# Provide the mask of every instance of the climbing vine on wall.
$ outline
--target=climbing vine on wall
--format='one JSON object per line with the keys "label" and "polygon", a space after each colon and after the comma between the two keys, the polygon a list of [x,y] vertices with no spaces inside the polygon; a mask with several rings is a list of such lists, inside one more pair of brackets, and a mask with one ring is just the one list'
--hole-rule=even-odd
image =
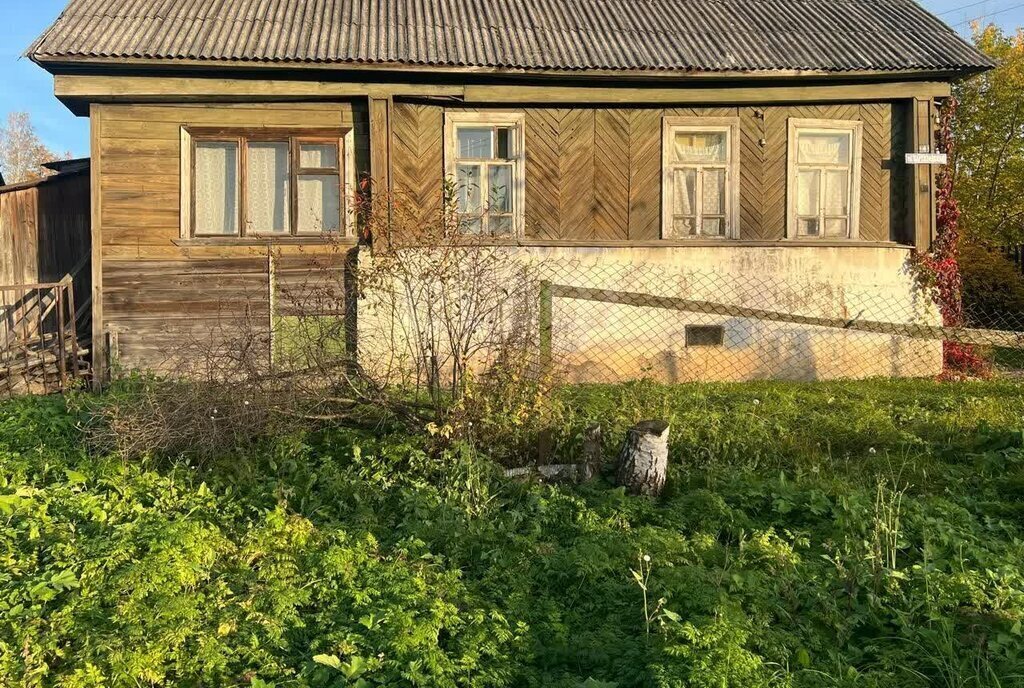
{"label": "climbing vine on wall", "polygon": [[[960,212],[954,193],[954,171],[953,166],[955,141],[953,130],[957,107],[956,98],[948,98],[942,107],[936,138],[938,150],[947,153],[951,164],[942,166],[936,180],[936,211],[937,235],[930,251],[917,254],[914,263],[916,277],[920,285],[930,292],[940,311],[943,325],[947,327],[962,327],[965,323],[962,296],[962,280],[959,268],[959,250],[961,235],[959,224]],[[979,354],[976,347],[952,341],[943,341],[943,373],[948,376],[986,376],[989,372],[988,362]]]}

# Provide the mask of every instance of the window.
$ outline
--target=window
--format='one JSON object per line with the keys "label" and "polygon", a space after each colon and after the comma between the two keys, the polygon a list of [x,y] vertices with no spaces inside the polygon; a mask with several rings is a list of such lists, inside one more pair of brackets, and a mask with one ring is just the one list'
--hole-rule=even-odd
{"label": "window", "polygon": [[281,237],[340,233],[345,227],[346,168],[345,157],[347,149],[344,132],[323,130],[295,132],[269,129],[242,131],[192,129],[183,131],[183,209],[190,221],[183,223],[183,237]]}
{"label": "window", "polygon": [[789,119],[788,179],[788,238],[855,239],[858,235],[858,221],[862,123],[853,121]]}
{"label": "window", "polygon": [[663,129],[663,214],[662,237],[666,239],[711,238],[725,238],[738,236],[738,194],[735,186],[739,180],[738,118],[682,117],[665,117]]}
{"label": "window", "polygon": [[522,231],[524,212],[523,129],[524,115],[516,113],[447,113],[445,125],[445,174],[454,184],[461,231],[467,234],[493,236],[518,236]]}

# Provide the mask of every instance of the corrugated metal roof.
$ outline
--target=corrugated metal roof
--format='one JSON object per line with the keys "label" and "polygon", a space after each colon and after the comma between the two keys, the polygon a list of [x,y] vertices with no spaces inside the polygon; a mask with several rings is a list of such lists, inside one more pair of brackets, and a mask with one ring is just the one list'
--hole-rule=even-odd
{"label": "corrugated metal roof", "polygon": [[32,58],[43,62],[61,58],[140,58],[253,62],[422,65],[537,70],[686,70],[709,71],[792,70],[960,70],[989,67],[991,62],[913,0],[74,0],[27,52]]}

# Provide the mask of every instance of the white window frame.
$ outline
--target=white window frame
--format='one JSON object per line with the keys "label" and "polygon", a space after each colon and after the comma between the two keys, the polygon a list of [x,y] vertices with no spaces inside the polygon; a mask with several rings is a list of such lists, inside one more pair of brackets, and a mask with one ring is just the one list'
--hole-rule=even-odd
{"label": "white window frame", "polygon": [[[739,117],[665,116],[663,120],[662,155],[662,210],[661,239],[688,241],[706,240],[721,241],[738,238],[740,234],[740,154]],[[727,158],[724,165],[726,174],[725,187],[725,226],[723,234],[719,236],[697,234],[686,237],[672,236],[673,218],[673,173],[678,168],[696,166],[690,163],[678,163],[673,161],[672,146],[673,135],[679,132],[692,132],[725,133],[727,137]],[[698,229],[701,222],[701,209],[702,183],[698,178],[696,203]],[[722,167],[722,165],[708,165],[708,167]]]}
{"label": "white window frame", "polygon": [[[837,120],[788,118],[787,173],[787,239],[814,241],[838,241],[859,239],[860,190],[861,192],[863,122],[854,120]],[[798,132],[815,133],[832,133],[837,131],[851,134],[850,167],[848,185],[848,234],[846,238],[824,236],[824,193],[819,192],[819,236],[798,236],[797,191],[798,155]]]}
{"label": "white window frame", "polygon": [[[457,166],[461,162],[485,165],[489,164],[487,160],[477,159],[460,159],[457,154],[457,142],[456,129],[461,126],[474,126],[507,127],[513,130],[512,140],[513,152],[511,161],[512,167],[512,233],[496,235],[492,233],[487,225],[489,221],[484,212],[481,237],[520,238],[524,235],[525,219],[525,113],[495,112],[446,112],[444,122],[444,167],[445,177],[455,183]],[[489,198],[489,190],[485,187],[481,192],[481,197],[485,199]],[[488,177],[485,172],[481,178],[486,183]]]}

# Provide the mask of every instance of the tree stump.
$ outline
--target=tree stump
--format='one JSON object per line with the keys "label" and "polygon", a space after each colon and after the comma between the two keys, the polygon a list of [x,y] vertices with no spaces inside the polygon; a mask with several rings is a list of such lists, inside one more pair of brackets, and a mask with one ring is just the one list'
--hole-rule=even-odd
{"label": "tree stump", "polygon": [[602,429],[600,424],[595,423],[587,427],[583,433],[582,453],[581,462],[588,467],[589,474],[588,478],[600,473],[604,461],[603,452]]}
{"label": "tree stump", "polygon": [[637,424],[628,430],[618,458],[617,484],[625,487],[630,494],[654,496],[660,495],[665,483],[667,471],[669,424],[662,420],[647,420]]}

